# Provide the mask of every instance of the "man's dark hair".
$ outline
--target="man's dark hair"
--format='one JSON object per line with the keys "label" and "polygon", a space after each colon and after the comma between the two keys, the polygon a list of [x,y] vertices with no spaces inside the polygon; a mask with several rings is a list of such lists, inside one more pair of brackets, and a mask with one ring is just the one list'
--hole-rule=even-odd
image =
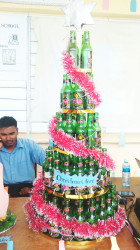
{"label": "man's dark hair", "polygon": [[5,117],[0,118],[0,128],[8,127],[13,126],[15,126],[17,129],[17,122],[13,117],[7,116],[3,116]]}

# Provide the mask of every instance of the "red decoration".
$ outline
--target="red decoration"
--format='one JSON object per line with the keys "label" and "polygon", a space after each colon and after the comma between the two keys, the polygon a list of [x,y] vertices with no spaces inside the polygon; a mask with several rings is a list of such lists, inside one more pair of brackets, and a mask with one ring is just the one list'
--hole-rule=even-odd
{"label": "red decoration", "polygon": [[55,116],[50,122],[49,125],[49,134],[54,143],[60,147],[62,149],[63,149],[68,152],[73,152],[74,155],[79,156],[83,156],[81,157],[86,158],[89,156],[93,156],[94,158],[94,159],[98,160],[98,163],[108,170],[113,170],[115,167],[114,163],[110,156],[107,155],[107,153],[104,153],[97,149],[91,149],[87,147],[84,146],[82,142],[76,140],[75,138],[71,137],[68,135],[62,130],[56,131],[57,120]]}
{"label": "red decoration", "polygon": [[95,91],[95,87],[93,81],[90,80],[88,76],[84,73],[79,71],[74,64],[74,63],[68,52],[64,52],[63,55],[63,65],[65,70],[69,76],[72,80],[72,81],[77,82],[82,89],[85,90],[87,96],[89,96],[93,101],[95,105],[96,106],[100,104],[101,100],[99,94]]}
{"label": "red decoration", "polygon": [[[44,201],[43,196],[43,191],[44,193],[42,178],[41,180],[40,178],[35,180],[34,185],[31,196],[29,200],[24,206],[25,211],[27,216],[27,220],[29,221],[29,228],[31,228],[35,231],[37,232],[39,231],[46,232],[48,229],[53,231],[53,227],[49,226],[53,224],[59,227],[59,234],[64,234],[62,233],[66,231],[73,232],[75,237],[81,237],[85,239],[91,239],[95,238],[104,237],[102,236],[108,237],[116,235],[124,227],[126,218],[125,213],[123,208],[119,207],[118,211],[115,215],[114,219],[107,219],[103,225],[99,221],[96,227],[86,222],[80,224],[75,221],[75,218],[73,218],[69,221],[67,221],[64,214],[62,214],[58,208],[53,206],[53,204],[48,204]],[[42,218],[43,215],[43,220]]]}

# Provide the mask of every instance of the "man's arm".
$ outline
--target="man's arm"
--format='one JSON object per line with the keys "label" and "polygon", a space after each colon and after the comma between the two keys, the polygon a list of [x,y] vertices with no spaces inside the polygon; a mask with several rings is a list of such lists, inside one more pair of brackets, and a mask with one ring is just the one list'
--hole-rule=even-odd
{"label": "man's arm", "polygon": [[0,151],[3,145],[2,141],[1,140],[0,138]]}

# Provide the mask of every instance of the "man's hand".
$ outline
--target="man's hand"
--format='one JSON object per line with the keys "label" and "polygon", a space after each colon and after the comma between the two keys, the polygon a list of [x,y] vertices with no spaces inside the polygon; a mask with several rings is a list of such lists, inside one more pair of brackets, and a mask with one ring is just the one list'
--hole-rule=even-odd
{"label": "man's hand", "polygon": [[30,193],[31,192],[31,188],[27,187],[24,187],[24,189],[23,187],[19,193],[20,195],[24,195]]}
{"label": "man's hand", "polygon": [[2,141],[1,140],[0,138],[0,151],[3,145]]}

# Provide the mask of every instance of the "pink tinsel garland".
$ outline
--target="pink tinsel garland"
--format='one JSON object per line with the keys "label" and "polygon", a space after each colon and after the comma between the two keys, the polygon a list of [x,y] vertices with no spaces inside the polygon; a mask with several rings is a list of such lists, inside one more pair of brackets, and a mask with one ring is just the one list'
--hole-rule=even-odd
{"label": "pink tinsel garland", "polygon": [[[56,207],[54,207],[52,203],[48,204],[44,201],[43,196],[43,182],[41,178],[35,180],[34,184],[34,188],[32,190],[32,194],[29,200],[24,206],[25,211],[27,216],[27,220],[29,221],[29,227],[33,229],[35,231],[42,231],[44,232],[48,230],[46,229],[53,230],[50,225],[53,224],[59,227],[60,228],[59,233],[65,232],[66,231],[73,232],[76,237],[82,237],[85,239],[91,239],[95,237],[96,238],[106,236],[104,237],[109,237],[117,234],[124,226],[126,217],[123,209],[119,207],[118,211],[115,216],[114,220],[109,219],[108,218],[103,226],[99,221],[98,223],[96,227],[95,227],[90,224],[86,222],[85,222],[81,224],[77,223],[73,218],[69,221],[67,221],[64,214],[61,214],[60,210]],[[61,230],[62,227],[62,232]]]}
{"label": "pink tinsel garland", "polygon": [[91,149],[87,147],[84,146],[82,142],[76,140],[75,138],[71,137],[68,135],[62,130],[56,131],[57,120],[55,116],[49,123],[49,130],[48,128],[49,134],[54,143],[60,147],[62,149],[63,149],[68,152],[73,152],[74,155],[78,156],[82,156],[83,158],[87,158],[88,156],[92,156],[99,161],[98,162],[98,163],[108,170],[113,170],[115,167],[114,163],[110,156],[107,155],[107,153],[100,152],[98,149]]}
{"label": "pink tinsel garland", "polygon": [[82,89],[84,89],[87,95],[88,96],[92,99],[95,105],[96,106],[100,104],[101,100],[99,94],[95,91],[95,87],[93,81],[91,81],[87,75],[84,73],[77,70],[79,69],[75,67],[72,58],[71,58],[69,53],[65,51],[64,53],[63,51],[63,65],[65,70],[69,76],[73,81],[78,83]]}

